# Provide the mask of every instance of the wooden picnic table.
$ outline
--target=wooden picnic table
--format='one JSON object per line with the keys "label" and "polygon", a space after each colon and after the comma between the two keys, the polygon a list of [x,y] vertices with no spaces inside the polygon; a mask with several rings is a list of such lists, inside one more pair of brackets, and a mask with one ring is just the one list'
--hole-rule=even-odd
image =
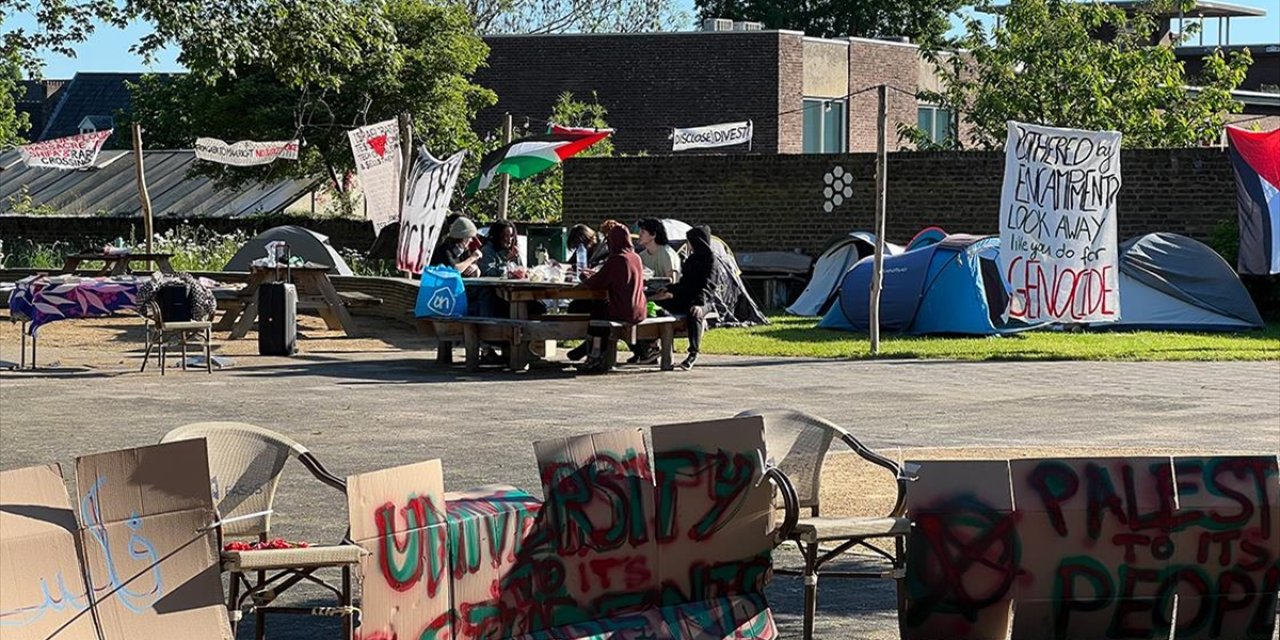
{"label": "wooden picnic table", "polygon": [[355,325],[344,303],[329,278],[329,266],[308,264],[287,269],[253,265],[246,286],[237,297],[237,303],[233,304],[213,328],[218,331],[230,331],[230,339],[243,338],[253,326],[258,316],[257,291],[262,284],[287,279],[297,286],[299,310],[316,310],[331,330],[341,330],[349,336],[355,336]]}
{"label": "wooden picnic table", "polygon": [[62,273],[73,274],[82,262],[101,261],[105,264],[95,275],[100,276],[118,276],[130,274],[129,264],[136,262],[154,262],[159,271],[171,274],[176,272],[170,263],[171,253],[133,253],[109,254],[90,252],[68,255],[62,268]]}

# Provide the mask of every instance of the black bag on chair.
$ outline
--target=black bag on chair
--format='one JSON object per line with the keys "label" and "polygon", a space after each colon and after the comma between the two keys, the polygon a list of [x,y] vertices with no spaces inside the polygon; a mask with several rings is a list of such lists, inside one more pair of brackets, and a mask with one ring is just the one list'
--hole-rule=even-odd
{"label": "black bag on chair", "polygon": [[258,290],[258,346],[260,355],[291,356],[297,352],[297,291],[294,284],[280,282],[262,283]]}
{"label": "black bag on chair", "polygon": [[189,297],[189,291],[187,286],[182,284],[166,284],[156,290],[155,299],[159,308],[160,316],[166,323],[179,322],[188,322],[192,320],[192,310]]}

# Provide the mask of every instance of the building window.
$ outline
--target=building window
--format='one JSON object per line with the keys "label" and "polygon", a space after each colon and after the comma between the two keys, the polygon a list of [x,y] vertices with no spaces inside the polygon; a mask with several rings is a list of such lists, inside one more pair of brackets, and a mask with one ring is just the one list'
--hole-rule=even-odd
{"label": "building window", "polygon": [[846,151],[847,103],[845,99],[828,99],[807,98],[803,99],[803,153],[842,153]]}
{"label": "building window", "polygon": [[947,108],[922,103],[918,108],[918,127],[932,143],[940,145],[950,145],[955,139],[955,126],[952,112]]}

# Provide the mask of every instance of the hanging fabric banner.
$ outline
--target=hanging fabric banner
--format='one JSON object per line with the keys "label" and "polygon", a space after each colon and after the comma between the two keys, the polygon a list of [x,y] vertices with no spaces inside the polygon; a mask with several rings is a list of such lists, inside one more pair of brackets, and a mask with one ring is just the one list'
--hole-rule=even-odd
{"label": "hanging fabric banner", "polygon": [[376,233],[399,218],[399,184],[401,172],[401,158],[398,121],[392,119],[349,131],[348,135],[355,159],[358,174],[365,201],[368,219],[372,222]]}
{"label": "hanging fabric banner", "polygon": [[201,160],[240,167],[262,165],[271,163],[278,159],[296,160],[298,158],[299,140],[263,142],[249,141],[241,141],[231,144],[215,138],[201,137],[196,139],[195,150],[196,157]]}
{"label": "hanging fabric banner", "polygon": [[1012,295],[1008,316],[1029,323],[1057,322],[1068,323],[1104,322],[1120,320],[1116,218],[1116,199],[1122,184],[1120,166],[1121,133],[1052,128],[1009,121],[1000,215],[1001,265]]}
{"label": "hanging fabric banner", "polygon": [[1229,142],[1229,153],[1236,185],[1240,248],[1238,254],[1237,269],[1240,274],[1269,275],[1280,274],[1280,129],[1264,132],[1256,132],[1230,126],[1226,129]]}
{"label": "hanging fabric banner", "polygon": [[429,264],[458,179],[466,151],[460,151],[442,162],[433,156],[422,146],[413,164],[409,169],[408,182],[402,211],[397,256],[397,269],[417,275]]}
{"label": "hanging fabric banner", "polygon": [[687,128],[677,128],[673,130],[673,151],[679,151],[698,148],[712,148],[751,143],[753,133],[753,121],[746,121]]}
{"label": "hanging fabric banner", "polygon": [[113,134],[113,129],[104,130],[33,143],[18,147],[20,157],[26,166],[62,169],[79,169],[89,167],[93,165],[103,144]]}

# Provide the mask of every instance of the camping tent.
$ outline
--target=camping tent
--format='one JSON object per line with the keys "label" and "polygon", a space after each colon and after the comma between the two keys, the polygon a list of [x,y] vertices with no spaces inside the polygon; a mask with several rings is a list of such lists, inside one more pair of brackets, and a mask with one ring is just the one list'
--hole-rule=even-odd
{"label": "camping tent", "polygon": [[[1001,318],[1009,303],[1009,297],[1000,274],[998,264],[999,238],[952,234],[939,242],[885,258],[880,310],[881,330],[890,333],[991,335],[1007,330]],[[869,290],[874,260],[864,259],[845,275],[840,286],[839,303],[833,306],[820,323],[819,327],[855,331],[867,331],[869,327]]]}
{"label": "camping tent", "polygon": [[1214,331],[1246,330],[1263,327],[1263,321],[1246,290],[1229,264],[1209,247],[1193,239],[1173,233],[1153,233],[1130,239],[1120,245],[1120,321],[1091,325],[1096,328]]}
{"label": "camping tent", "polygon": [[[843,277],[861,259],[874,254],[875,240],[874,234],[863,231],[855,231],[828,244],[814,266],[813,273],[808,285],[794,303],[787,309],[788,313],[799,316],[819,316],[824,314],[836,299],[839,285]],[[902,247],[886,242],[885,247],[886,256],[902,253]]]}
{"label": "camping tent", "polygon": [[330,266],[329,274],[350,276],[354,273],[329,242],[328,237],[308,229],[292,225],[286,225],[273,228],[263,232],[248,241],[230,260],[221,270],[226,271],[249,271],[253,260],[267,256],[266,243],[278,240],[286,242],[294,256],[298,256],[309,262]]}

